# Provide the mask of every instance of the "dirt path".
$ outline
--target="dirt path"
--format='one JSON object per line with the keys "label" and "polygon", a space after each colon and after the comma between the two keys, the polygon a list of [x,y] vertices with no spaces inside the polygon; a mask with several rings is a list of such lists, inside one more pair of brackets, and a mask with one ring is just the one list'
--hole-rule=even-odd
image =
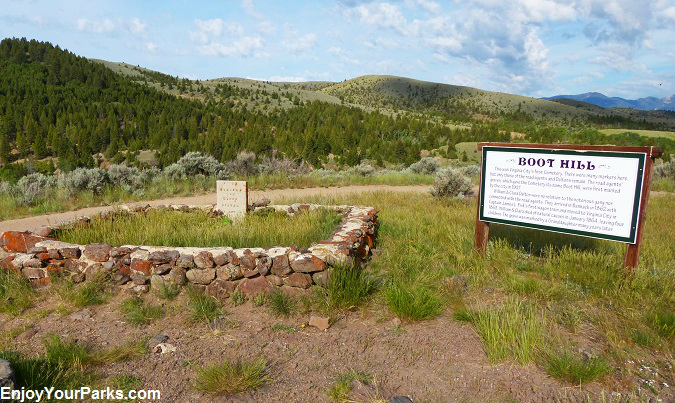
{"label": "dirt path", "polygon": [[[264,198],[268,198],[273,202],[288,197],[304,197],[342,195],[350,193],[360,193],[372,191],[388,191],[418,193],[429,192],[430,186],[426,185],[395,186],[389,185],[351,185],[343,187],[325,187],[294,189],[279,189],[256,191],[251,191],[249,195],[251,202]],[[97,206],[71,211],[0,221],[0,234],[9,230],[23,231],[72,219],[78,217],[92,215],[107,210],[111,206]],[[216,193],[210,193],[203,195],[188,197],[182,196],[156,200],[128,203],[129,204],[148,204],[152,205],[173,204],[188,204],[199,205],[216,203]]]}

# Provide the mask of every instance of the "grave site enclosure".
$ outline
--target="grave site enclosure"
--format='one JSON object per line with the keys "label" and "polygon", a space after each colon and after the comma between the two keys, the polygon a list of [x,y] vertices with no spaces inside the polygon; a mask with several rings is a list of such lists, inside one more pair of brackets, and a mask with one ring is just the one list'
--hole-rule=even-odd
{"label": "grave site enclosure", "polygon": [[[21,273],[36,285],[49,284],[53,276],[65,276],[76,282],[93,280],[105,274],[115,283],[141,293],[168,284],[179,286],[190,284],[217,298],[228,298],[234,291],[250,297],[279,288],[293,295],[304,294],[314,285],[326,287],[333,266],[358,266],[369,257],[376,236],[377,212],[374,208],[344,205],[338,206],[325,206],[314,204],[269,205],[265,202],[248,207],[247,182],[218,181],[218,205],[121,206],[94,217],[82,217],[75,220],[26,232],[8,231],[1,235],[0,245],[9,255],[3,260],[2,265]],[[223,245],[211,247],[147,245],[112,245],[108,243],[76,244],[64,242],[53,236],[69,228],[86,227],[103,220],[112,220],[113,228],[116,218],[141,215],[160,210],[181,214],[200,213],[216,218],[227,217],[233,221],[227,225],[240,226],[246,214],[257,215],[278,214],[292,219],[319,210],[326,210],[339,214],[341,219],[328,238],[314,243],[308,247],[293,245],[273,245],[242,247]],[[189,228],[175,228],[176,231],[189,231]]]}

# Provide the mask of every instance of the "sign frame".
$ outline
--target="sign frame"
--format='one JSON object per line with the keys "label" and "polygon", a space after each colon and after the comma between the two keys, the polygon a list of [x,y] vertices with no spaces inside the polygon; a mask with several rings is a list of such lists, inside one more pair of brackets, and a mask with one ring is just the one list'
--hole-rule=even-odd
{"label": "sign frame", "polygon": [[[581,145],[550,144],[506,143],[496,143],[482,142],[477,145],[478,150],[482,157],[476,219],[475,248],[484,256],[487,246],[489,231],[489,226],[491,222],[573,235],[611,240],[627,243],[625,262],[626,268],[633,268],[637,265],[643,233],[645,216],[652,176],[652,171],[654,160],[663,154],[661,148],[649,146],[645,147],[615,146],[603,145],[599,146]],[[543,225],[497,219],[484,216],[484,206],[486,159],[486,152],[491,151],[509,151],[509,148],[519,152],[557,155],[582,156],[600,156],[638,158],[639,162],[635,193],[633,200],[633,210],[631,218],[631,233],[629,237],[622,237]]]}

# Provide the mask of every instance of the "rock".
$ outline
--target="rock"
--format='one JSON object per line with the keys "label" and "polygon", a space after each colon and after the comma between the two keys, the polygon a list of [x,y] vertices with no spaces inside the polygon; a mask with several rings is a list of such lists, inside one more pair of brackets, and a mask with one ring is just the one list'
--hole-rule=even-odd
{"label": "rock", "polygon": [[58,251],[61,256],[65,259],[78,259],[81,255],[81,251],[79,248],[75,247],[68,247],[64,248],[60,248]]}
{"label": "rock", "polygon": [[402,323],[401,319],[397,317],[396,317],[390,321],[390,323],[394,328],[399,327]]}
{"label": "rock", "polygon": [[181,286],[185,285],[187,283],[186,270],[181,267],[175,267],[170,270],[168,275],[166,276],[169,281],[176,285]]}
{"label": "rock", "polygon": [[328,317],[324,317],[315,315],[311,315],[310,318],[309,322],[309,326],[317,327],[320,330],[327,330],[330,326],[330,322]]}
{"label": "rock", "polygon": [[151,273],[151,265],[149,261],[141,259],[135,259],[135,258],[131,260],[131,264],[130,268],[132,273],[140,274],[148,277]]}
{"label": "rock", "polygon": [[166,285],[166,281],[165,280],[162,276],[155,274],[150,277],[150,288],[156,292]]}
{"label": "rock", "polygon": [[0,359],[0,387],[3,391],[8,390],[4,388],[9,388],[9,390],[14,390],[17,386],[14,372],[10,364],[10,362],[4,359]]}
{"label": "rock", "polygon": [[229,263],[229,255],[225,253],[223,253],[213,257],[213,258],[215,265],[219,266],[223,266]]}
{"label": "rock", "polygon": [[13,252],[26,253],[28,249],[34,247],[36,243],[50,239],[32,235],[26,232],[12,231],[5,231],[0,238],[0,247],[4,248],[7,251]]}
{"label": "rock", "polygon": [[312,278],[309,274],[301,273],[293,273],[288,277],[283,279],[283,284],[288,286],[295,287],[303,288],[305,289],[311,287],[312,283]]}
{"label": "rock", "polygon": [[293,271],[305,273],[310,273],[314,272],[323,271],[326,265],[324,261],[311,254],[299,254],[290,260],[290,265]]}
{"label": "rock", "polygon": [[229,281],[221,279],[217,279],[210,283],[206,288],[206,294],[217,299],[223,300],[229,297],[232,292],[236,289],[237,283],[233,281]]}
{"label": "rock", "polygon": [[330,275],[332,271],[332,269],[313,273],[312,276],[314,283],[322,287],[327,288]]}
{"label": "rock", "polygon": [[126,247],[116,247],[111,249],[110,256],[114,258],[119,258],[123,256],[125,256],[131,253],[132,251],[130,248]]}
{"label": "rock", "polygon": [[245,269],[243,271],[243,276],[249,278],[255,277],[259,275],[260,274],[256,268],[252,269],[253,270]]}
{"label": "rock", "polygon": [[35,235],[42,237],[49,237],[52,233],[53,232],[53,228],[49,226],[42,226],[32,230],[30,231]]}
{"label": "rock", "polygon": [[91,260],[98,262],[103,262],[107,261],[110,256],[110,253],[112,249],[112,246],[108,244],[87,244],[84,249],[84,256]]}
{"label": "rock", "polygon": [[216,269],[217,278],[225,280],[237,280],[243,277],[243,273],[240,266],[235,265],[231,264],[227,264],[227,265],[220,267]]}
{"label": "rock", "polygon": [[149,339],[147,344],[149,348],[153,349],[159,344],[164,343],[168,341],[169,337],[163,334],[159,334]]}
{"label": "rock", "polygon": [[193,256],[189,255],[180,255],[178,259],[176,261],[176,267],[177,267],[188,270],[196,267],[194,263],[194,259]]}
{"label": "rock", "polygon": [[[240,258],[240,266],[242,267],[245,277],[247,271],[252,272],[257,269],[256,268],[256,260],[254,256],[250,255],[246,255]],[[259,272],[255,271],[256,275]]]}
{"label": "rock", "polygon": [[260,275],[265,276],[269,274],[272,263],[272,259],[268,256],[264,255],[259,257],[256,260],[256,269]]}
{"label": "rock", "polygon": [[101,274],[105,272],[104,268],[103,268],[102,264],[98,263],[97,263],[87,267],[84,272],[86,281],[92,281],[98,278]]}
{"label": "rock", "polygon": [[154,347],[153,352],[153,353],[164,354],[169,353],[176,352],[176,347],[168,343],[159,343]]}
{"label": "rock", "polygon": [[127,274],[123,274],[118,272],[118,273],[113,274],[111,278],[111,282],[115,285],[121,286],[129,282],[131,277]]}
{"label": "rock", "polygon": [[90,310],[88,309],[83,309],[68,316],[69,320],[79,321],[83,321],[91,319],[92,315]]}
{"label": "rock", "polygon": [[24,268],[42,268],[44,264],[43,261],[40,260],[36,258],[30,258],[23,263]]}
{"label": "rock", "polygon": [[295,298],[299,298],[307,296],[310,296],[312,292],[311,291],[310,289],[306,289],[285,285],[281,287],[281,289],[283,293]]}
{"label": "rock", "polygon": [[162,275],[167,273],[173,268],[173,264],[169,263],[165,263],[158,266],[154,266],[151,270],[153,274]]}
{"label": "rock", "polygon": [[253,297],[258,294],[263,293],[269,293],[274,289],[272,285],[267,281],[265,277],[262,276],[254,278],[247,278],[241,281],[237,289],[240,292],[247,297]]}
{"label": "rock", "polygon": [[409,397],[405,396],[393,396],[395,397],[391,397],[388,401],[388,403],[413,403],[413,402]]}
{"label": "rock", "polygon": [[210,252],[203,251],[198,254],[194,258],[194,264],[200,269],[209,269],[215,266],[212,255]]}
{"label": "rock", "polygon": [[133,272],[132,272],[129,277],[134,284],[139,285],[144,285],[148,282],[148,278],[144,275]]}
{"label": "rock", "polygon": [[280,276],[286,276],[292,272],[289,261],[288,254],[281,254],[283,255],[274,256],[272,259],[272,266],[271,271],[273,275]]}
{"label": "rock", "polygon": [[134,294],[138,294],[145,293],[149,292],[150,286],[148,285],[136,285],[129,289]]}
{"label": "rock", "polygon": [[47,249],[43,247],[34,246],[30,248],[29,248],[26,253],[31,254],[39,254],[47,252]]}
{"label": "rock", "polygon": [[272,201],[268,198],[264,198],[250,203],[250,207],[255,208],[268,206],[271,202]]}
{"label": "rock", "polygon": [[215,279],[216,273],[215,269],[209,268],[211,269],[193,269],[186,272],[186,276],[189,281],[193,283],[198,284],[206,285],[210,283]]}
{"label": "rock", "polygon": [[266,278],[270,284],[274,285],[275,286],[282,286],[284,283],[282,278],[278,276],[274,275],[268,275],[270,276],[266,276]]}
{"label": "rock", "polygon": [[44,269],[27,267],[22,270],[22,274],[27,278],[32,279],[43,278],[47,277],[46,271]]}
{"label": "rock", "polygon": [[163,251],[156,251],[151,253],[148,259],[152,264],[156,265],[160,265],[168,263],[172,263],[176,261],[180,256],[179,252],[174,250],[165,250]]}

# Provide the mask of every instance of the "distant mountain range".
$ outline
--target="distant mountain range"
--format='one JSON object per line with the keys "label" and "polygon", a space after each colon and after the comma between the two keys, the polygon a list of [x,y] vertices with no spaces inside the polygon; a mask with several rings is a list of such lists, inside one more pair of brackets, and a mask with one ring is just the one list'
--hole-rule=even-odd
{"label": "distant mountain range", "polygon": [[606,108],[630,108],[640,110],[664,110],[675,111],[675,94],[663,98],[649,97],[632,100],[616,97],[609,97],[601,93],[595,92],[573,95],[558,95],[551,97],[541,98],[545,100],[554,100],[563,98],[586,102]]}

